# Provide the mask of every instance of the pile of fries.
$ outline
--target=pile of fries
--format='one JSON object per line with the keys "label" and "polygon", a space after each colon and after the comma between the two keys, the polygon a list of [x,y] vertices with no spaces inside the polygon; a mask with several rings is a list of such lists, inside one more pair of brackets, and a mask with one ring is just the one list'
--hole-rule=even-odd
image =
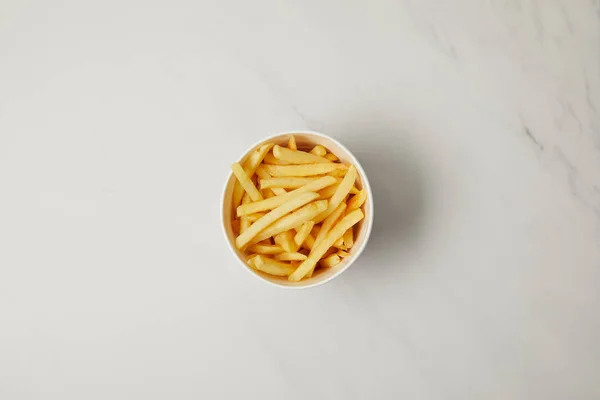
{"label": "pile of fries", "polygon": [[298,281],[312,276],[316,268],[330,268],[340,263],[349,253],[354,244],[354,226],[365,217],[361,209],[367,198],[367,192],[356,188],[357,171],[355,167],[341,163],[336,156],[319,144],[308,151],[297,150],[295,136],[291,135],[287,148],[271,143],[263,144],[252,153],[243,164],[235,163],[231,168],[236,179],[232,198],[233,212],[232,228],[236,237],[235,246],[246,254],[248,265],[257,270],[276,276],[286,276],[291,281]]}

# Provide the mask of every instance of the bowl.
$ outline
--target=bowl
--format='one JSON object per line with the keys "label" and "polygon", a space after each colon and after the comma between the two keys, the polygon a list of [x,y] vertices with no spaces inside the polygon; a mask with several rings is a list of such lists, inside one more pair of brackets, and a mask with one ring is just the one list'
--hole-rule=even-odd
{"label": "bowl", "polygon": [[356,184],[357,189],[366,189],[368,197],[362,207],[365,217],[356,225],[354,246],[347,252],[351,255],[346,257],[337,265],[331,268],[317,268],[311,278],[305,278],[298,282],[288,281],[286,277],[272,276],[252,268],[246,264],[246,255],[235,247],[235,237],[231,223],[233,211],[232,206],[232,195],[236,177],[230,172],[225,184],[222,196],[222,226],[226,240],[233,255],[244,269],[262,281],[281,288],[300,289],[319,286],[330,281],[343,273],[356,261],[366,246],[372,229],[373,221],[373,203],[372,192],[366,174],[355,156],[343,145],[335,139],[322,133],[311,131],[289,131],[266,137],[253,145],[239,158],[238,162],[243,163],[254,150],[266,142],[272,142],[286,147],[290,136],[294,134],[299,150],[309,150],[316,145],[322,145],[335,155],[344,163],[354,165],[358,173]]}

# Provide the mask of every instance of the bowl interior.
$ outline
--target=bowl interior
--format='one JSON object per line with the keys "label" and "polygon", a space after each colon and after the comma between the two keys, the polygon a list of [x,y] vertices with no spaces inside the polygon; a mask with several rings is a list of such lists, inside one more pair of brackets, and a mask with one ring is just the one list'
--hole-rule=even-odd
{"label": "bowl interior", "polygon": [[[316,145],[322,145],[339,158],[343,162],[357,166],[358,175],[356,186],[359,190],[367,187],[368,197],[362,208],[366,217],[356,225],[354,246],[348,251],[350,255],[333,268],[317,268],[311,278],[304,279],[299,282],[289,282],[286,277],[277,277],[255,270],[247,265],[246,260],[247,256],[236,248],[234,235],[231,222],[233,214],[232,205],[232,197],[235,180],[234,176],[230,173],[223,197],[222,220],[227,238],[232,249],[247,270],[265,280],[275,285],[287,287],[301,287],[314,286],[324,282],[339,274],[353,262],[366,244],[372,219],[372,206],[371,193],[363,171],[358,162],[352,154],[338,143],[327,137],[315,133],[299,132],[294,134],[297,143],[298,149],[308,151]],[[259,146],[267,142],[272,142],[286,147],[291,133],[285,133],[268,138],[248,150],[241,159],[240,164]]]}

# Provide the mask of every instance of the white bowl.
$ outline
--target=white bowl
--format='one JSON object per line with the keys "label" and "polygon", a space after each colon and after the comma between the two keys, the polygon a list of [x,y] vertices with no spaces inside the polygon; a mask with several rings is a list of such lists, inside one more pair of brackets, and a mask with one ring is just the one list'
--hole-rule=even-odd
{"label": "white bowl", "polygon": [[254,276],[263,281],[279,287],[297,289],[315,287],[330,281],[341,274],[355,262],[366,246],[370,235],[373,223],[373,203],[372,192],[366,174],[358,161],[348,149],[336,140],[331,137],[321,133],[310,131],[291,131],[276,134],[263,139],[249,148],[238,161],[242,164],[250,154],[258,147],[267,142],[273,142],[277,144],[287,146],[290,135],[294,135],[299,149],[309,149],[316,145],[322,145],[339,158],[344,163],[354,165],[359,173],[356,184],[358,189],[366,189],[368,196],[366,201],[362,208],[365,215],[364,219],[357,224],[354,245],[349,251],[350,255],[339,264],[331,268],[317,268],[311,278],[306,278],[298,282],[288,281],[286,277],[272,276],[249,267],[246,263],[246,256],[236,248],[234,235],[231,223],[232,218],[232,196],[235,180],[234,175],[230,173],[224,187],[222,198],[222,224],[225,237],[233,254],[243,268]]}

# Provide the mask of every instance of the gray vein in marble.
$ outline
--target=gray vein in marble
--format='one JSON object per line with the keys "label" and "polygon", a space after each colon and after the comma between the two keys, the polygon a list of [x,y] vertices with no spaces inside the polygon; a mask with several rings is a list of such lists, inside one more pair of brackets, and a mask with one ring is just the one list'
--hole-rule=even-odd
{"label": "gray vein in marble", "polygon": [[540,151],[543,151],[544,150],[544,146],[538,141],[532,133],[530,129],[525,125],[523,125],[524,132],[529,139],[538,147]]}
{"label": "gray vein in marble", "polygon": [[591,90],[588,76],[587,71],[584,70],[584,75],[583,73],[584,79],[585,90],[586,96],[586,101],[588,105],[593,111],[597,111],[597,110],[593,102],[591,95]]}
{"label": "gray vein in marble", "polygon": [[574,166],[567,158],[561,149],[555,146],[553,150],[555,157],[564,167],[566,171],[571,194],[576,197],[578,197],[578,193],[576,185],[576,180],[578,176],[578,171]]}
{"label": "gray vein in marble", "polygon": [[574,32],[573,26],[569,16],[563,4],[559,8],[562,14],[567,28],[570,33],[573,34]]}

